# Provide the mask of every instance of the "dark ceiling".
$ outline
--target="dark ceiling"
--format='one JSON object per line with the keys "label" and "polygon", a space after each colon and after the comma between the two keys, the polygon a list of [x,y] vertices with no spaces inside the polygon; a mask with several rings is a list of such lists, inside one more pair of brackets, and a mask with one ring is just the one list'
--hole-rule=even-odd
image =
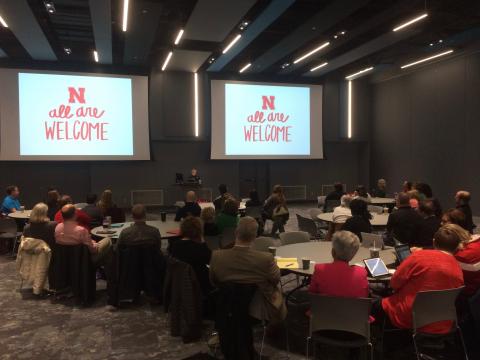
{"label": "dark ceiling", "polygon": [[[236,73],[247,64],[252,64],[241,76],[263,75],[315,81],[328,74],[342,76],[373,65],[376,71],[390,72],[406,62],[453,48],[456,54],[477,45],[480,32],[480,0],[200,0],[130,0],[127,32],[122,32],[123,0],[52,0],[55,11],[49,14],[43,0],[0,0],[0,14],[7,23],[9,28],[0,26],[0,66],[28,66],[65,64],[82,69],[94,65],[93,51],[97,50],[100,63],[118,69],[123,68],[148,70],[161,67],[169,52],[173,54],[166,71],[207,71],[211,73]],[[429,17],[397,32],[391,31],[394,27],[426,11]],[[293,60],[329,41],[329,46],[296,64]],[[237,34],[243,34],[240,39],[225,55],[221,52]],[[173,43],[180,28],[186,29],[178,46]],[[313,72],[309,69],[324,62],[329,62],[325,67]],[[239,29],[243,21],[248,21],[248,26]]]}

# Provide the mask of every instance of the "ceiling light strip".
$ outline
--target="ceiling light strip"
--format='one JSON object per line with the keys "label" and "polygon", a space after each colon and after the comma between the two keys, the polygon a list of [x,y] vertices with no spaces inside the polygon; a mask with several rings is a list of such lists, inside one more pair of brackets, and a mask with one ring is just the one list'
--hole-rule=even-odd
{"label": "ceiling light strip", "polygon": [[401,69],[404,69],[418,64],[423,63],[430,60],[443,56],[447,55],[453,52],[455,50],[449,50],[444,52],[425,58],[421,59],[405,65],[401,66]]}
{"label": "ceiling light strip", "polygon": [[199,107],[198,80],[198,74],[194,72],[194,123],[195,137],[199,137]]}
{"label": "ceiling light strip", "polygon": [[294,60],[294,64],[295,64],[316,53],[317,52],[330,45],[330,42],[326,42],[321,45],[313,50]]}
{"label": "ceiling light strip", "polygon": [[129,0],[124,0],[123,7],[123,15],[122,28],[123,32],[126,32],[127,30],[128,16]]}
{"label": "ceiling light strip", "polygon": [[374,67],[369,67],[364,69],[363,69],[353,74],[349,75],[344,78],[347,80],[351,80],[359,75],[363,74],[364,73],[368,72],[374,69]]}
{"label": "ceiling light strip", "polygon": [[348,96],[347,121],[347,135],[348,139],[351,139],[352,135],[352,82],[350,79],[348,82]]}
{"label": "ceiling light strip", "polygon": [[239,70],[239,73],[242,73],[249,68],[249,67],[253,64],[249,63],[247,64]]}
{"label": "ceiling light strip", "polygon": [[178,45],[184,33],[184,29],[180,29],[174,42],[175,45]]}
{"label": "ceiling light strip", "polygon": [[0,23],[3,27],[8,28],[8,26],[6,22],[2,17],[1,15],[0,17]]}
{"label": "ceiling light strip", "polygon": [[402,24],[394,28],[393,31],[395,32],[411,25],[427,17],[429,13],[425,13],[421,15]]}
{"label": "ceiling light strip", "polygon": [[325,62],[321,64],[310,69],[311,72],[313,72],[328,65],[328,62]]}
{"label": "ceiling light strip", "polygon": [[93,54],[95,62],[99,62],[99,58],[98,53],[95,49],[93,52]]}
{"label": "ceiling light strip", "polygon": [[240,40],[241,36],[241,34],[238,34],[227,46],[222,52],[224,54],[229,51],[232,46],[239,40]]}
{"label": "ceiling light strip", "polygon": [[173,53],[174,52],[170,51],[167,56],[162,66],[161,70],[164,71],[166,68],[173,54]]}

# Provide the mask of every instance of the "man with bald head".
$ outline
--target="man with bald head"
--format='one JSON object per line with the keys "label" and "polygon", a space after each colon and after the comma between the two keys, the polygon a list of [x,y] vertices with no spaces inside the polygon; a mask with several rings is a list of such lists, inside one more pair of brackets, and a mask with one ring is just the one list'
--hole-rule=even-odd
{"label": "man with bald head", "polygon": [[472,215],[472,211],[469,203],[470,203],[471,196],[470,192],[466,191],[458,191],[455,196],[456,206],[458,210],[462,211],[465,216],[465,228],[471,233],[473,233],[473,229],[476,227],[473,222]]}
{"label": "man with bald head", "polygon": [[66,204],[61,209],[61,213],[63,222],[57,225],[55,229],[55,240],[57,244],[72,246],[83,244],[87,246],[91,252],[92,260],[95,265],[98,265],[105,256],[110,251],[111,245],[111,238],[105,238],[97,243],[91,237],[88,230],[84,227],[80,226],[77,221],[76,210],[74,204]]}
{"label": "man with bald head", "polygon": [[193,191],[188,191],[186,195],[185,204],[183,207],[178,209],[176,214],[175,221],[180,221],[185,218],[189,216],[199,217],[201,213],[201,208],[197,202],[197,198],[195,192]]}
{"label": "man with bald head", "polygon": [[280,271],[271,253],[254,250],[251,247],[257,235],[258,225],[257,221],[251,217],[247,216],[240,219],[236,231],[236,238],[234,247],[230,249],[220,250],[213,252],[210,264],[210,280],[212,284],[218,286],[224,283],[256,284],[261,294],[261,298],[269,320],[282,320],[286,315],[286,309],[284,304],[282,295],[277,286],[280,280]]}

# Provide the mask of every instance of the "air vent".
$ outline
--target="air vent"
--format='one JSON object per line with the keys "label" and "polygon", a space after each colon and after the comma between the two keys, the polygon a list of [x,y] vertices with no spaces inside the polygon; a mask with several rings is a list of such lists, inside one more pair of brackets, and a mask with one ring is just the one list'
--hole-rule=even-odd
{"label": "air vent", "polygon": [[292,186],[282,186],[283,190],[284,190],[284,194],[287,200],[306,200],[307,198],[307,194],[306,185],[296,185]]}

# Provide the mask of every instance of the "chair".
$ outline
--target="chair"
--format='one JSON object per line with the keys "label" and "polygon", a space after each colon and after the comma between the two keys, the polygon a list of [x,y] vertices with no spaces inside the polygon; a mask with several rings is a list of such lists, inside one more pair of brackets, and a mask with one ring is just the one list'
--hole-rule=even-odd
{"label": "chair", "polygon": [[340,206],[341,202],[340,200],[327,200],[325,203],[325,212],[333,212],[334,208]]}
{"label": "chair", "polygon": [[221,235],[217,235],[213,236],[204,236],[205,243],[206,243],[208,248],[213,251],[213,250],[217,250],[221,248],[221,242],[222,238]]}
{"label": "chair", "polygon": [[374,247],[382,249],[384,246],[383,236],[378,234],[367,233],[361,232],[362,242],[362,247],[369,248]]}
{"label": "chair", "polygon": [[[427,357],[419,351],[418,342],[418,338],[422,337],[432,340],[441,340],[458,333],[466,359],[468,358],[461,330],[458,325],[456,307],[455,305],[457,297],[464,288],[464,286],[457,288],[442,290],[420,291],[416,296],[412,308],[413,334],[412,336],[417,360],[425,359]],[[452,331],[447,334],[430,334],[422,333],[419,329],[427,325],[437,322],[449,320],[453,322]]]}
{"label": "chair", "polygon": [[222,235],[221,233],[220,248],[227,248],[234,244],[235,240],[235,232],[236,228],[234,227],[228,227],[224,229]]}
{"label": "chair", "polygon": [[309,335],[307,338],[307,360],[309,357],[309,349],[310,341],[313,341],[313,354],[315,359],[316,345],[318,343],[330,346],[348,348],[367,348],[370,353],[370,359],[373,359],[373,347],[371,343],[369,317],[371,304],[371,300],[367,298],[354,298],[334,297],[311,294],[311,313]]}
{"label": "chair", "polygon": [[270,237],[264,237],[262,236],[255,239],[252,246],[253,249],[256,250],[264,252],[269,252],[269,247],[276,247],[276,243],[274,239]]}
{"label": "chair", "polygon": [[377,213],[378,214],[382,214],[383,212],[383,207],[379,206],[372,205],[368,205],[367,208],[369,212]]}
{"label": "chair", "polygon": [[280,233],[280,238],[281,244],[282,246],[287,245],[301,243],[309,242],[310,240],[310,235],[308,232],[302,231],[294,231],[292,232],[288,232]]}
{"label": "chair", "polygon": [[15,255],[15,251],[17,247],[18,242],[21,235],[21,233],[17,231],[17,224],[15,220],[11,218],[0,218],[0,240],[6,241],[9,240],[13,240],[12,255],[13,256]]}
{"label": "chair", "polygon": [[323,213],[323,210],[318,208],[311,208],[313,209],[309,209],[309,214],[311,218],[314,222],[319,222],[322,221],[318,219],[318,215],[319,215]]}
{"label": "chair", "polygon": [[298,214],[296,214],[298,226],[299,231],[306,232],[310,235],[310,238],[315,239],[321,238],[320,237],[317,225],[315,221],[311,219],[302,216]]}
{"label": "chair", "polygon": [[318,208],[323,208],[324,204],[325,204],[326,196],[321,195],[323,196],[318,196],[317,199]]}

